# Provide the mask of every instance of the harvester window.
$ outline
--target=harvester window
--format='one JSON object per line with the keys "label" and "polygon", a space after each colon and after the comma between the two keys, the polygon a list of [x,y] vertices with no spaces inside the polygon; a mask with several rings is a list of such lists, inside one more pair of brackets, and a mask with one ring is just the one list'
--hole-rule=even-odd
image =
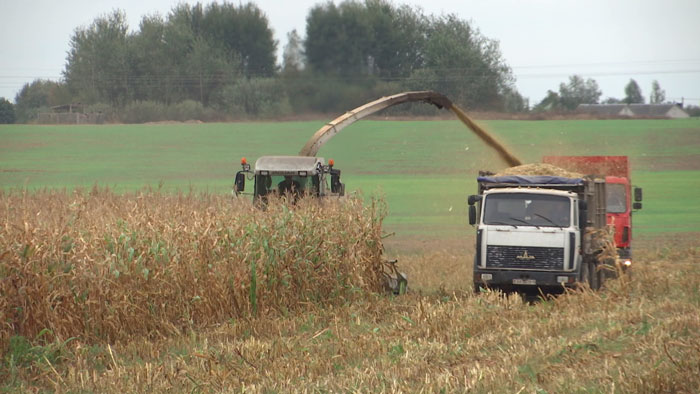
{"label": "harvester window", "polygon": [[302,188],[300,182],[296,180],[294,176],[287,175],[278,183],[277,187],[280,194],[301,194]]}
{"label": "harvester window", "polygon": [[292,194],[296,197],[309,193],[311,194],[315,193],[315,188],[313,184],[313,180],[314,176],[303,176],[293,175],[295,176],[287,175],[286,176],[280,175],[271,176],[271,185],[272,183],[271,191],[280,195],[288,194]]}
{"label": "harvester window", "polygon": [[270,191],[270,187],[272,183],[270,175],[256,175],[255,189],[255,195],[262,197],[266,196]]}

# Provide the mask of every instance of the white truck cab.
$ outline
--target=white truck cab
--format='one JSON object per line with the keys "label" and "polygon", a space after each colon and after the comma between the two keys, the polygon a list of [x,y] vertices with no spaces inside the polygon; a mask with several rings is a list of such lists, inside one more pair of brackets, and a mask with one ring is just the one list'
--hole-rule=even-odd
{"label": "white truck cab", "polygon": [[[538,293],[540,289],[559,290],[589,278],[592,272],[594,250],[589,246],[591,230],[605,225],[604,192],[604,180],[539,176],[510,176],[506,177],[478,177],[479,194],[469,197],[470,224],[476,225],[477,232],[474,265],[474,286],[476,291],[482,287],[498,288],[502,290]],[[479,206],[478,215],[476,207],[477,202]]]}
{"label": "white truck cab", "polygon": [[[573,253],[581,246],[575,241],[579,238],[577,197],[575,193],[565,191],[534,189],[506,188],[486,191],[483,196],[481,215],[477,229],[481,236],[477,264],[481,268],[505,268],[521,271],[537,270],[574,272],[578,267],[577,260],[578,253]],[[573,235],[574,242],[569,242]]]}

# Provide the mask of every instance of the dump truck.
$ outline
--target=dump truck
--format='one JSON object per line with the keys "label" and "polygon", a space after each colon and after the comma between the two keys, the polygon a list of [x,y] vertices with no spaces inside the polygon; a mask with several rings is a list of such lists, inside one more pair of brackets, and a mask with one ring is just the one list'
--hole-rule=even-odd
{"label": "dump truck", "polygon": [[587,283],[593,289],[599,288],[605,278],[600,269],[605,262],[601,258],[606,248],[606,241],[609,237],[606,224],[606,181],[603,177],[587,176],[580,178],[571,178],[556,176],[495,176],[481,172],[477,180],[479,194],[468,196],[469,223],[477,226],[474,266],[474,288],[478,293],[482,287],[535,295],[541,292],[561,292],[565,288]]}
{"label": "dump truck", "polygon": [[631,182],[629,160],[627,156],[546,156],[542,158],[543,163],[551,164],[560,168],[584,174],[594,174],[605,177],[606,185],[606,200],[607,224],[614,229],[614,241],[623,270],[629,268],[632,264],[632,213],[642,209],[642,188],[633,186]]}
{"label": "dump truck", "polygon": [[340,181],[341,170],[334,168],[334,161],[330,159],[327,165],[323,157],[300,156],[263,156],[258,158],[253,170],[245,157],[241,159],[241,170],[236,173],[233,189],[234,195],[244,194],[246,181],[251,179],[254,183],[252,195],[255,202],[266,202],[270,195],[290,195],[295,199],[302,195],[307,195],[319,197],[334,196],[343,196],[345,192],[345,185]]}

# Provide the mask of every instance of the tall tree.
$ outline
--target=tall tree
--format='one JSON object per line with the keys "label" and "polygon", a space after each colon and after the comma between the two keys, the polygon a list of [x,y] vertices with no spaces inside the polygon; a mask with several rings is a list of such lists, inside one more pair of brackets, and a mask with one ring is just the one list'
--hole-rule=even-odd
{"label": "tall tree", "polygon": [[11,124],[15,123],[16,117],[14,109],[14,105],[9,101],[3,97],[0,97],[0,124]]}
{"label": "tall tree", "polygon": [[251,2],[237,7],[233,4],[225,2],[221,4],[215,3],[209,4],[203,13],[201,28],[203,36],[213,48],[219,47],[224,50],[223,57],[230,57],[233,53],[240,63],[240,68],[247,77],[263,77],[272,76],[275,71],[275,56],[277,43],[273,38],[273,34],[266,16],[261,9]]}
{"label": "tall tree", "polygon": [[515,113],[522,112],[527,112],[529,109],[529,104],[528,99],[523,98],[521,94],[516,90],[512,88],[508,88],[503,94],[504,100],[504,107],[503,109],[507,112]]}
{"label": "tall tree", "polygon": [[624,103],[629,104],[640,104],[644,103],[644,98],[641,91],[640,87],[634,79],[630,79],[630,82],[626,85],[625,90],[626,97],[623,100]]}
{"label": "tall tree", "polygon": [[208,41],[201,37],[194,40],[192,51],[186,56],[185,70],[190,79],[193,83],[190,86],[190,98],[194,99],[204,104],[209,104],[210,97],[223,86],[233,83],[235,79],[235,73],[236,67],[231,65],[226,57],[226,54],[216,50]]}
{"label": "tall tree", "polygon": [[117,9],[110,14],[97,18],[89,27],[76,29],[70,41],[70,45],[64,77],[69,87],[78,94],[83,101],[90,102],[97,102],[101,101],[116,105],[122,105],[129,100],[130,71],[130,61],[128,51],[128,27],[125,14]]}
{"label": "tall tree", "polygon": [[474,108],[493,108],[504,109],[506,93],[512,93],[514,89],[511,71],[502,58],[497,42],[484,37],[468,23],[453,15],[437,17],[425,17],[422,13],[407,6],[397,7],[385,0],[368,0],[364,2],[346,1],[337,5],[331,2],[313,7],[307,18],[307,33],[305,48],[310,68],[317,73],[343,76],[347,80],[367,80],[377,78],[389,83],[399,80],[405,89],[433,89],[449,96],[456,102]]}
{"label": "tall tree", "polygon": [[533,111],[538,112],[546,111],[557,110],[561,108],[561,101],[560,97],[558,93],[551,90],[547,90],[547,94],[533,109]]}
{"label": "tall tree", "polygon": [[169,101],[181,101],[187,99],[196,99],[199,95],[199,80],[196,75],[191,74],[192,66],[191,55],[194,50],[196,39],[202,35],[203,16],[204,12],[201,3],[191,6],[181,3],[172,9],[166,20],[163,34],[163,38],[165,55],[169,62],[170,73],[164,75],[170,75],[168,82],[171,87]]}
{"label": "tall tree", "polygon": [[366,9],[362,3],[351,1],[346,1],[338,5],[330,2],[313,7],[307,17],[307,35],[305,43],[305,51],[309,64],[315,71],[323,73],[350,76],[365,74],[368,69],[369,49],[371,42],[371,29]]}
{"label": "tall tree", "polygon": [[305,63],[303,48],[303,41],[295,29],[287,34],[287,43],[284,48],[283,53],[283,59],[282,69],[284,73],[296,73],[304,69]]}
{"label": "tall tree", "polygon": [[653,104],[660,104],[664,102],[666,98],[665,95],[665,90],[661,89],[659,82],[655,79],[652,83],[652,90],[650,98],[650,103]]}
{"label": "tall tree", "polygon": [[565,109],[570,110],[574,110],[581,104],[597,104],[602,93],[600,90],[596,81],[590,78],[585,81],[580,75],[571,75],[568,84],[561,83],[559,89],[560,104]]}
{"label": "tall tree", "polygon": [[124,13],[119,10],[98,18],[89,26],[77,29],[71,39],[71,46],[64,74],[68,86],[79,95],[80,100],[86,103],[102,102],[121,107],[131,100],[147,100],[171,103],[192,99],[207,104],[224,86],[234,84],[241,73],[249,77],[273,75],[276,69],[275,58],[276,45],[265,14],[252,3],[238,6],[228,3],[213,3],[205,7],[200,3],[191,6],[183,3],[174,7],[165,19],[158,16],[143,17],[137,32],[129,33]]}
{"label": "tall tree", "polygon": [[378,75],[383,78],[407,77],[414,70],[421,66],[422,60],[420,50],[425,44],[425,28],[427,20],[419,10],[415,10],[405,5],[397,8],[390,3],[379,0],[365,1],[366,12],[369,23],[371,42],[367,49],[367,70],[369,74]]}
{"label": "tall tree", "polygon": [[435,89],[451,97],[457,102],[473,108],[497,108],[502,109],[504,92],[513,90],[513,78],[510,69],[506,64],[501,55],[498,42],[485,38],[467,22],[459,19],[454,14],[437,18],[433,17],[429,21],[425,46],[420,49],[424,60],[423,67],[436,83],[426,83],[427,88]]}
{"label": "tall tree", "polygon": [[175,63],[167,51],[168,42],[166,40],[166,22],[158,15],[143,17],[140,23],[139,32],[131,38],[131,80],[133,84],[131,90],[131,97],[135,100],[157,100],[169,103],[178,100],[175,93],[177,89],[174,85]]}

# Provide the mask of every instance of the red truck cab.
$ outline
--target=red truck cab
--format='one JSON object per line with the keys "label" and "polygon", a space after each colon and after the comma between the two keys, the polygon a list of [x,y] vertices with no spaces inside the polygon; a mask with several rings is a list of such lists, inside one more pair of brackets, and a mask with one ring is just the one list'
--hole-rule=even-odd
{"label": "red truck cab", "polygon": [[632,221],[632,211],[641,209],[642,188],[634,188],[634,199],[632,195],[633,189],[630,180],[630,169],[628,156],[545,156],[542,161],[570,171],[574,171],[586,175],[592,175],[605,176],[606,182],[606,208],[607,224],[613,226],[615,243],[618,250],[618,255],[625,267],[631,265]]}
{"label": "red truck cab", "polygon": [[630,194],[631,188],[628,178],[613,176],[606,176],[606,188],[607,224],[615,227],[615,243],[618,248],[629,248],[631,237],[631,198]]}

